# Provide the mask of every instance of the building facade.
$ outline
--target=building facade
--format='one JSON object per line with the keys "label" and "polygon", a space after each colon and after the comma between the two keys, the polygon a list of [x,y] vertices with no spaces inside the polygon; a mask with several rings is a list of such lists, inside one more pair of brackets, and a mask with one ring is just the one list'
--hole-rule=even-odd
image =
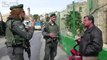
{"label": "building facade", "polygon": [[[102,30],[103,36],[103,41],[106,45],[107,43],[107,0],[93,0],[93,8],[91,12],[90,10],[91,14],[95,17],[95,24]],[[88,1],[89,3],[89,0]]]}

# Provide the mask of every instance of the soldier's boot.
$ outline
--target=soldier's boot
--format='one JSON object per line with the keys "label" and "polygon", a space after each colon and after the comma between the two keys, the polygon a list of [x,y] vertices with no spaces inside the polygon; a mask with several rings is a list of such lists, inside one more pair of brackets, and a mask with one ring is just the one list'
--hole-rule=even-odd
{"label": "soldier's boot", "polygon": [[45,49],[45,53],[44,60],[49,60],[50,53],[50,49],[49,46],[46,46]]}
{"label": "soldier's boot", "polygon": [[49,60],[49,54],[46,54],[45,52],[44,60]]}
{"label": "soldier's boot", "polygon": [[52,50],[50,56],[50,60],[54,60],[54,59],[56,55],[56,51]]}

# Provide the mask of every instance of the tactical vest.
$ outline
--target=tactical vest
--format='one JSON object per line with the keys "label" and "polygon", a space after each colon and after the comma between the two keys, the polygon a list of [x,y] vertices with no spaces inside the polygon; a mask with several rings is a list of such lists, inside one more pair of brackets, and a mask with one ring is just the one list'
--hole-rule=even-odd
{"label": "tactical vest", "polygon": [[[59,28],[57,24],[53,25],[52,26],[49,22],[47,25],[46,23],[46,29],[48,33],[54,33],[55,37],[56,38],[45,37],[47,38],[43,37],[46,39],[46,43],[58,42],[59,38]],[[56,39],[54,40],[51,39]]]}
{"label": "tactical vest", "polygon": [[25,41],[24,38],[20,37],[19,35],[12,31],[12,27],[14,27],[12,25],[14,21],[15,23],[15,20],[8,20],[6,23],[6,33],[5,31],[6,35],[5,34],[6,41],[6,45],[9,46],[14,46],[23,45],[24,41]]}
{"label": "tactical vest", "polygon": [[57,37],[59,33],[59,28],[57,24],[53,25],[49,25],[51,24],[50,23],[46,24],[46,26],[48,33],[54,33],[55,35],[55,37]]}
{"label": "tactical vest", "polygon": [[57,25],[49,25],[49,32],[55,33],[54,34],[56,38],[57,37],[59,33],[59,29]]}

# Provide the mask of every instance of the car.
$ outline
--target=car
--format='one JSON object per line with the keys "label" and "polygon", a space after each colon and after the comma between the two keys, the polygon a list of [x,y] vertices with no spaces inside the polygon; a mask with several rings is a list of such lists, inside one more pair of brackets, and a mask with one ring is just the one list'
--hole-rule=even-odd
{"label": "car", "polygon": [[31,27],[32,23],[32,22],[28,20],[24,20],[23,22],[25,26],[25,28]]}
{"label": "car", "polygon": [[41,28],[41,22],[35,22],[35,30],[41,30],[42,26]]}

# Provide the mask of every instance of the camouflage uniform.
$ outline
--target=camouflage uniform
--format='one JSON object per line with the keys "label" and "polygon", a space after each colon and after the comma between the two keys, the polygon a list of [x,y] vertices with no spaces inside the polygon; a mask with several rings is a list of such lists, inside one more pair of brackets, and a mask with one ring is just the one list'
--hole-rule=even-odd
{"label": "camouflage uniform", "polygon": [[[49,23],[47,23],[43,29],[43,31],[42,32],[44,37],[46,41],[45,48],[45,53],[44,60],[54,60],[55,55],[56,57],[57,51],[57,46],[59,39],[59,29],[57,25],[57,24],[52,25]],[[56,38],[53,38],[49,37],[49,33],[54,33],[55,37]]]}
{"label": "camouflage uniform", "polygon": [[[26,46],[26,41],[28,44],[30,39],[31,39],[34,32],[34,28],[32,27],[29,28],[29,30],[25,28],[25,27],[21,20],[13,18],[12,19],[8,19],[6,23],[6,43],[8,51],[8,54],[11,60],[24,60],[23,56],[23,52],[25,51],[23,51]],[[16,6],[9,9],[11,10],[15,8],[22,8],[22,5],[20,5]]]}

